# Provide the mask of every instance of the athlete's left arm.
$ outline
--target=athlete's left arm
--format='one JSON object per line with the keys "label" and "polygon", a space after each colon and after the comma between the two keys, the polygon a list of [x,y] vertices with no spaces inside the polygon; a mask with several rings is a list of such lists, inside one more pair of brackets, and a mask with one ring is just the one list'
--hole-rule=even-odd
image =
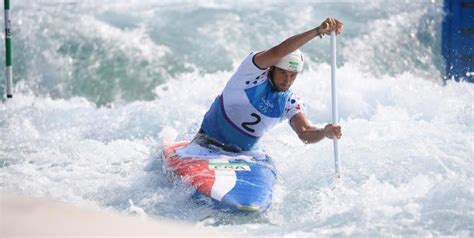
{"label": "athlete's left arm", "polygon": [[293,36],[285,40],[279,44],[265,51],[259,52],[255,57],[254,63],[260,68],[265,69],[273,65],[279,61],[283,57],[301,47],[314,38],[318,36],[330,34],[331,31],[336,31],[336,34],[340,34],[343,29],[343,23],[335,18],[330,17],[323,21],[320,26],[299,34]]}
{"label": "athlete's left arm", "polygon": [[341,131],[341,127],[338,125],[328,124],[323,128],[319,128],[312,126],[310,122],[306,117],[304,113],[298,113],[292,117],[290,121],[290,126],[291,124],[293,130],[297,133],[298,137],[305,143],[316,143],[320,141],[325,138],[329,138],[331,139],[335,137],[338,139],[340,139],[342,135]]}

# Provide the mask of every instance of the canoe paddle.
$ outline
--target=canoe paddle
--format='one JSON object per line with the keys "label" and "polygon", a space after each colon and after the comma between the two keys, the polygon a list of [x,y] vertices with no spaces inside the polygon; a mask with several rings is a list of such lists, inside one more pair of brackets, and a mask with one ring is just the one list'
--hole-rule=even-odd
{"label": "canoe paddle", "polygon": [[[337,87],[336,80],[336,35],[335,31],[332,31],[331,34],[331,83],[332,105],[332,119],[333,125],[337,125],[338,123],[338,113],[337,100],[336,85]],[[334,137],[333,140],[335,167],[336,177],[341,178],[340,163],[338,149],[338,139]]]}

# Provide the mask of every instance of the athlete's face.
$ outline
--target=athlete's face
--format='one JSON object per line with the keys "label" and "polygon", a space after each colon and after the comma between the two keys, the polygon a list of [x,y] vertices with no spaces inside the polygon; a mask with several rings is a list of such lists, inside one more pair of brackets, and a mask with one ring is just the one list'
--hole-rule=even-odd
{"label": "athlete's face", "polygon": [[274,85],[278,91],[285,91],[289,89],[294,82],[296,78],[298,73],[296,72],[288,71],[274,66],[273,71],[273,81]]}

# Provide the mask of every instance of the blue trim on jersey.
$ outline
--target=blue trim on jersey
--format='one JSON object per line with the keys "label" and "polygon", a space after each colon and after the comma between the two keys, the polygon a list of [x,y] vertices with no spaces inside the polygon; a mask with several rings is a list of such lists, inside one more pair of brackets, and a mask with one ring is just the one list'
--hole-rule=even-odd
{"label": "blue trim on jersey", "polygon": [[[244,150],[252,150],[260,138],[246,132],[233,123],[229,118],[224,107],[224,99],[222,94],[216,98],[211,107],[204,117],[201,127],[207,135],[227,145],[235,145]],[[260,113],[268,117],[275,118],[279,118],[283,115],[287,98],[289,97],[290,91],[281,92],[274,90],[270,80],[268,78],[265,83],[243,90],[252,106]]]}
{"label": "blue trim on jersey", "polygon": [[211,107],[204,117],[201,127],[204,131],[206,135],[223,143],[227,145],[235,145],[245,151],[252,150],[257,143],[260,137],[256,137],[249,135],[238,128],[228,119],[224,111],[223,107],[222,94],[216,98]]}
{"label": "blue trim on jersey", "polygon": [[[260,138],[266,131],[271,128],[283,118],[285,113],[286,101],[292,93],[288,90],[284,92],[276,91],[271,80],[268,76],[268,72],[258,66],[255,62],[256,54],[250,54],[242,63],[238,70],[231,78],[222,95],[218,96],[214,101],[204,117],[201,127],[208,136],[220,142],[229,146],[237,146],[244,151],[254,149]],[[250,116],[254,116],[253,113],[258,114],[262,120],[257,127],[258,131],[251,134],[244,129],[245,125],[242,126],[237,123],[244,123],[246,116],[238,113],[251,113]],[[227,95],[229,95],[229,99],[234,101],[226,101],[226,107],[223,100],[227,100]],[[252,123],[245,122],[247,125]]]}
{"label": "blue trim on jersey", "polygon": [[221,94],[220,100],[221,110],[223,113],[224,117],[229,124],[235,129],[240,132],[252,138],[256,139],[260,138],[255,136],[254,136],[242,130],[233,123],[228,116],[225,111],[224,104],[224,99],[222,95]]}
{"label": "blue trim on jersey", "polygon": [[273,86],[269,78],[266,82],[259,85],[251,88],[245,89],[245,92],[249,100],[255,109],[256,109],[262,114],[268,117],[277,118],[281,117],[285,108],[285,104],[289,93],[288,91],[280,92],[273,90]]}

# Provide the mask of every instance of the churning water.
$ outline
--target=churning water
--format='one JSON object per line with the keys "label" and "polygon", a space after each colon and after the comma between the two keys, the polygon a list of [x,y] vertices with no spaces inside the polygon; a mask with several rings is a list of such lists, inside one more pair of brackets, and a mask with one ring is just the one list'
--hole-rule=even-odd
{"label": "churning water", "polygon": [[[77,205],[188,222],[235,234],[279,236],[351,235],[360,236],[404,235],[425,236],[447,235],[474,236],[474,84],[443,81],[440,39],[443,12],[441,1],[238,1],[35,1],[17,0],[12,5],[15,97],[0,104],[0,191],[54,199]],[[170,183],[161,169],[160,148],[166,140],[191,138],[196,131],[206,110],[244,57],[251,51],[264,50],[295,34],[319,25],[329,15],[345,21],[345,31],[338,39],[338,88],[340,121],[344,136],[339,142],[343,173],[341,181],[335,181],[331,140],[326,140],[314,145],[303,145],[286,123],[276,126],[262,141],[262,147],[274,158],[279,175],[272,206],[265,214],[251,216],[224,214],[191,202],[192,189],[183,185]],[[331,122],[329,37],[315,39],[302,48],[308,61],[292,89],[305,100],[308,116],[318,126]]]}

